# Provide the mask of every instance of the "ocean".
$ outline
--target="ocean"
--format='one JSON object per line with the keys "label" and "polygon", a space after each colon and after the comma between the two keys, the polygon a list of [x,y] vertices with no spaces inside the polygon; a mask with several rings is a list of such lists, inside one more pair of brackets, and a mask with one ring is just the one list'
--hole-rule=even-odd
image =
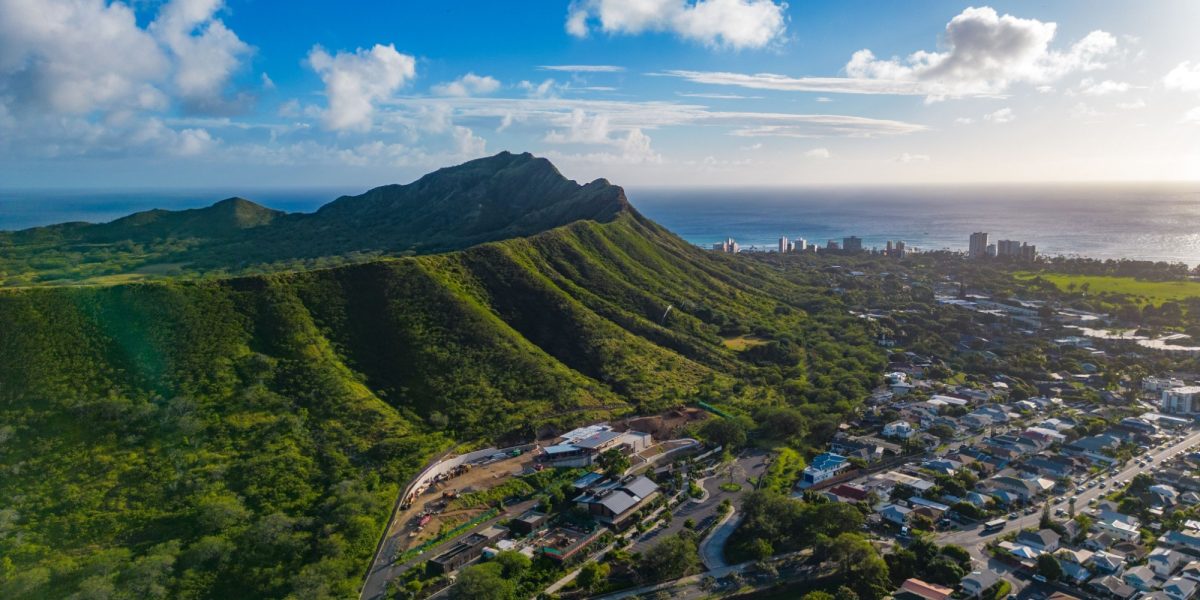
{"label": "ocean", "polygon": [[[1152,185],[931,186],[763,188],[627,188],[633,206],[691,243],[706,246],[732,236],[745,248],[775,249],[780,235],[820,244],[852,235],[862,238],[864,247],[883,247],[887,240],[903,240],[909,248],[965,250],[971,232],[988,231],[991,240],[1011,239],[1035,244],[1042,254],[1164,261],[1200,264],[1200,184]],[[204,206],[233,195],[240,195],[270,207],[291,212],[310,212],[340,195],[362,193],[362,189],[310,188],[302,189],[130,191],[0,191],[0,230],[11,230],[69,221],[103,222],[149,208],[184,209]]]}

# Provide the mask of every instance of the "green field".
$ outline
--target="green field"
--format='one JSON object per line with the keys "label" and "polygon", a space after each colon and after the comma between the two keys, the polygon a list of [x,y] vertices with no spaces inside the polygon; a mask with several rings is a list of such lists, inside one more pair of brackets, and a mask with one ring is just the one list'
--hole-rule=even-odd
{"label": "green field", "polygon": [[1166,301],[1180,301],[1194,297],[1200,297],[1200,282],[1186,281],[1152,281],[1138,279],[1131,277],[1092,275],[1075,275],[1055,273],[1042,273],[1025,272],[1016,274],[1017,279],[1028,280],[1038,277],[1051,282],[1061,290],[1078,290],[1086,283],[1088,293],[1093,295],[1107,293],[1127,295],[1143,304],[1149,303],[1159,305]]}

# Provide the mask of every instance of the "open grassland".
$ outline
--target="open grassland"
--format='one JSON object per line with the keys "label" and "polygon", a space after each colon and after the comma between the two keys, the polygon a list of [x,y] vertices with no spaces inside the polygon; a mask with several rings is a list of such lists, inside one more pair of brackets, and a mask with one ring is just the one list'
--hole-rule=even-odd
{"label": "open grassland", "polygon": [[769,341],[753,335],[741,335],[736,337],[724,338],[722,341],[727,348],[737,351],[742,351],[749,348],[766,344]]}
{"label": "open grassland", "polygon": [[1016,274],[1017,279],[1029,280],[1039,277],[1054,284],[1061,290],[1069,291],[1086,289],[1089,294],[1116,294],[1129,296],[1140,304],[1160,305],[1167,301],[1180,301],[1195,297],[1200,297],[1200,282],[1188,281],[1154,281],[1137,279],[1132,277],[1091,275],[1073,275],[1069,274],[1024,272]]}

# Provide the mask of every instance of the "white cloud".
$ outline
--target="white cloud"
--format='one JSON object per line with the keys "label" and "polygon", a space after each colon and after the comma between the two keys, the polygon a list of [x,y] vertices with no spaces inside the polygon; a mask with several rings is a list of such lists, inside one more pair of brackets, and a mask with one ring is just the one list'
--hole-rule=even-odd
{"label": "white cloud", "polygon": [[1007,107],[995,111],[991,113],[984,115],[983,119],[993,123],[1000,124],[1012,122],[1016,117],[1012,109]]}
{"label": "white cloud", "polygon": [[175,151],[179,156],[197,156],[205,153],[215,146],[217,142],[211,136],[207,130],[203,129],[185,129],[179,132],[179,141]]}
{"label": "white cloud", "polygon": [[518,88],[526,92],[527,95],[532,98],[549,98],[556,97],[559,91],[563,86],[559,85],[554,79],[547,79],[539,83],[535,83],[525,80],[519,82]]}
{"label": "white cloud", "polygon": [[596,114],[589,117],[582,109],[574,109],[564,121],[563,125],[564,129],[552,130],[545,136],[544,140],[551,143],[579,143],[588,144],[611,143],[610,135],[611,130],[607,116],[600,114]]}
{"label": "white cloud", "polygon": [[1188,110],[1180,121],[1185,124],[1200,125],[1200,106]]}
{"label": "white cloud", "polygon": [[635,35],[646,32],[670,32],[682,38],[703,43],[707,45],[734,48],[761,48],[782,37],[786,29],[785,3],[768,0],[575,0],[569,7],[566,28],[571,35],[584,38],[594,26],[606,33]]}
{"label": "white cloud", "polygon": [[263,72],[260,77],[261,81],[261,85],[264,90],[270,91],[276,89],[276,85],[267,73]]}
{"label": "white cloud", "polygon": [[489,76],[479,76],[470,72],[456,80],[432,86],[432,92],[437,95],[448,96],[467,96],[484,95],[492,93],[499,89],[501,84],[497,79]]}
{"label": "white cloud", "polygon": [[805,158],[820,159],[829,159],[832,155],[828,148],[820,148],[812,149],[804,153]]}
{"label": "white cloud", "polygon": [[308,63],[320,76],[325,85],[328,107],[324,114],[325,126],[335,130],[370,130],[376,103],[389,97],[415,76],[415,60],[412,56],[398,53],[392,44],[385,46],[377,44],[370,50],[360,48],[352,53],[339,51],[333,56],[317,45],[308,54]]}
{"label": "white cloud", "polygon": [[1057,29],[1057,24],[999,14],[990,7],[966,8],[947,24],[942,43],[947,50],[940,52],[917,51],[904,58],[879,59],[868,49],[857,51],[845,68],[850,78],[886,81],[920,82],[934,86],[929,95],[947,97],[1002,93],[1012,84],[1022,82],[1043,83],[1055,80],[1071,72],[1103,69],[1108,65],[1103,61],[1117,46],[1116,38],[1107,32],[1094,31],[1075,43],[1066,52],[1049,49]]}
{"label": "white cloud", "polygon": [[1136,110],[1145,108],[1147,105],[1143,99],[1139,98],[1129,102],[1116,103],[1116,107],[1122,110]]}
{"label": "white cloud", "polygon": [[214,16],[223,6],[223,0],[172,0],[163,7],[148,30],[175,56],[176,65],[173,82],[179,94],[189,108],[203,112],[224,112],[237,109],[246,102],[246,98],[230,100],[224,96],[235,71],[240,67],[242,59],[251,54],[251,48]]}
{"label": "white cloud", "polygon": [[452,107],[456,118],[505,120],[548,125],[555,134],[554,140],[566,142],[574,136],[577,140],[587,128],[598,129],[597,119],[601,117],[609,132],[626,132],[634,128],[645,130],[663,127],[699,124],[730,127],[732,135],[742,136],[787,137],[870,137],[907,134],[926,130],[922,125],[901,121],[842,115],[835,115],[726,111],[716,111],[701,105],[654,101],[626,101],[552,98],[406,98],[393,99],[387,103],[411,112],[433,104]]}
{"label": "white cloud", "polygon": [[975,118],[965,117],[960,117],[955,119],[955,123],[961,125],[969,125],[975,122]]}
{"label": "white cloud", "polygon": [[1056,80],[1071,72],[1104,69],[1107,65],[1104,61],[1117,47],[1116,37],[1102,31],[1093,31],[1064,51],[1052,50],[1050,46],[1057,29],[1056,24],[998,14],[991,7],[967,8],[947,24],[943,40],[945,50],[941,52],[917,51],[904,58],[879,59],[869,48],[855,52],[845,67],[846,77],[793,77],[771,73],[745,73],[669,70],[658,74],[681,78],[698,83],[782,91],[860,94],[923,95],[934,101],[949,97],[1001,95],[1013,84],[1023,82],[1042,84]]}
{"label": "white cloud", "polygon": [[1119,82],[1111,80],[1106,80],[1098,82],[1090,78],[1086,78],[1080,82],[1080,90],[1084,95],[1099,96],[1107,95],[1117,93],[1123,93],[1131,89],[1131,84],[1124,82]]}
{"label": "white cloud", "polygon": [[906,152],[895,158],[895,162],[906,163],[929,162],[932,158],[926,154],[914,154]]}
{"label": "white cloud", "polygon": [[622,66],[606,65],[542,65],[538,67],[541,70],[580,73],[605,73],[622,72],[626,69]]}
{"label": "white cloud", "polygon": [[93,111],[163,109],[169,101],[156,85],[170,73],[170,60],[151,34],[138,26],[133,10],[121,3],[109,4],[102,0],[2,0],[0,4],[0,99],[8,95],[11,110],[22,111],[85,114]]}
{"label": "white cloud", "polygon": [[460,126],[454,126],[452,136],[459,155],[469,158],[478,157],[484,155],[486,151],[486,140],[474,134],[472,130],[466,127]]}
{"label": "white cloud", "polygon": [[814,99],[817,102],[824,103],[828,103],[833,102],[833,99],[828,97],[818,97]]}
{"label": "white cloud", "polygon": [[1196,91],[1200,91],[1200,61],[1193,65],[1190,61],[1184,61],[1179,64],[1168,73],[1163,79],[1164,86],[1168,89],[1189,92]]}
{"label": "white cloud", "polygon": [[729,100],[756,99],[761,99],[761,96],[748,96],[736,94],[702,93],[681,93],[677,92],[676,95],[684,97],[710,99]]}

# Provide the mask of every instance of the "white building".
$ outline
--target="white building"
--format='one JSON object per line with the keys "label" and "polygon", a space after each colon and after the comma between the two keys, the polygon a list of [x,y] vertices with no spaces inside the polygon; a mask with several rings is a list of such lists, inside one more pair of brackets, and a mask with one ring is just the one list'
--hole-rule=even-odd
{"label": "white building", "polygon": [[1161,392],[1167,389],[1182,387],[1186,384],[1182,380],[1174,378],[1148,376],[1142,380],[1142,387],[1143,391]]}
{"label": "white building", "polygon": [[898,420],[887,424],[884,428],[882,433],[885,437],[907,439],[913,436],[916,432],[915,428],[908,421]]}
{"label": "white building", "polygon": [[1200,386],[1183,386],[1162,390],[1161,401],[1161,409],[1167,414],[1192,414],[1200,411],[1200,403],[1197,402],[1197,398],[1200,394]]}

